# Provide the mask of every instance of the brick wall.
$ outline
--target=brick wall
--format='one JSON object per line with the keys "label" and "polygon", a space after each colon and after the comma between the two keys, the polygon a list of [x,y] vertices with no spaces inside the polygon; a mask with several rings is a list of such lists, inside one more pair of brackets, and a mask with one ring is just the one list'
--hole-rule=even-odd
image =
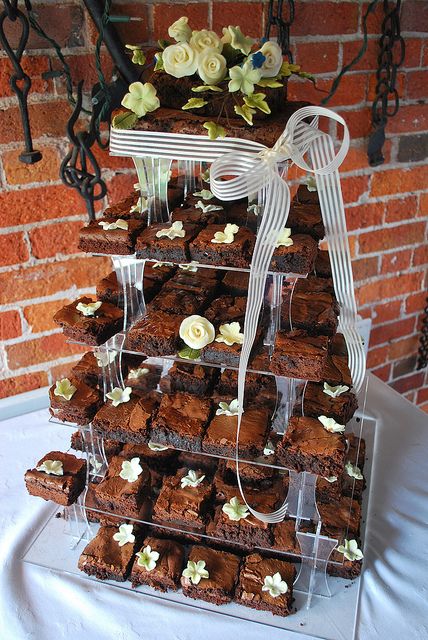
{"label": "brick wall", "polygon": [[[428,411],[428,381],[426,372],[415,372],[419,327],[426,294],[428,190],[428,2],[421,0],[403,0],[402,25],[407,47],[406,61],[398,77],[401,106],[399,114],[389,123],[385,165],[372,169],[367,166],[366,148],[370,125],[370,106],[374,90],[378,35],[381,22],[381,6],[369,20],[369,48],[363,60],[345,77],[330,105],[347,119],[353,143],[342,173],[357,294],[361,314],[374,320],[368,362],[374,373]],[[31,167],[18,162],[22,136],[16,101],[7,82],[10,66],[0,51],[0,183],[0,330],[4,342],[0,349],[0,398],[48,384],[69,368],[80,348],[67,344],[50,319],[55,309],[84,291],[90,291],[97,279],[108,270],[107,262],[78,255],[76,247],[77,230],[85,218],[85,207],[77,194],[59,183],[58,167],[66,149],[65,124],[70,112],[62,79],[43,81],[42,72],[58,66],[52,51],[37,36],[31,35],[24,66],[34,81],[30,97],[30,114],[35,146],[43,152],[43,161]],[[351,1],[297,0],[292,36],[294,60],[316,76],[319,88],[327,90],[340,68],[354,56],[361,43],[361,17],[368,2]],[[142,21],[118,28],[128,42],[149,41],[165,35],[169,23],[187,13],[194,28],[209,26],[220,31],[222,25],[239,24],[248,35],[259,36],[263,33],[267,2],[148,2],[113,2],[114,12],[141,17]],[[76,81],[84,76],[87,88],[96,80],[93,55],[95,31],[80,1],[34,3],[42,25],[60,41]],[[126,159],[109,158],[107,152],[98,152],[113,201],[125,194],[133,181],[131,165]],[[290,82],[289,97],[319,102],[324,94],[315,91],[309,83]],[[105,69],[110,70],[109,58],[104,54]]]}

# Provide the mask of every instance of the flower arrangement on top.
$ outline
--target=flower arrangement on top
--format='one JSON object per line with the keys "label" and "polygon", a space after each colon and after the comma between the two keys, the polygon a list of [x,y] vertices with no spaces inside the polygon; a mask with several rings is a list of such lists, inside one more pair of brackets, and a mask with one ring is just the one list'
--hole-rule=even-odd
{"label": "flower arrangement on top", "polygon": [[[134,82],[129,87],[129,91],[122,100],[122,105],[130,111],[119,113],[112,121],[115,128],[132,128],[138,119],[162,106],[196,113],[205,116],[217,116],[217,122],[208,121],[203,124],[211,139],[226,136],[225,128],[218,123],[219,119],[239,116],[249,125],[253,125],[253,119],[261,119],[279,110],[284,103],[287,78],[293,74],[312,80],[312,76],[301,70],[300,66],[284,61],[281,49],[276,42],[266,41],[259,43],[243,34],[239,26],[224,27],[221,39],[215,32],[206,29],[192,30],[188,23],[188,18],[183,16],[169,27],[168,34],[176,43],[165,40],[159,41],[161,50],[154,54],[154,68],[149,82]],[[126,45],[133,53],[132,62],[146,66],[146,56],[140,46]]]}

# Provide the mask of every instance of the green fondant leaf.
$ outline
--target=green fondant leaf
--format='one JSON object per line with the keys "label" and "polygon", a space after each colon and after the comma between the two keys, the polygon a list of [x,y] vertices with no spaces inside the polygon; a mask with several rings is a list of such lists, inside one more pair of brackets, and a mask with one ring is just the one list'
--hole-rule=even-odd
{"label": "green fondant leaf", "polygon": [[208,121],[203,124],[203,127],[207,129],[208,133],[209,140],[214,140],[218,138],[224,138],[226,135],[226,131],[224,127],[212,121]]}
{"label": "green fondant leaf", "polygon": [[202,85],[200,86],[194,87],[193,86],[191,90],[196,93],[204,92],[209,91],[219,92],[223,92],[222,88],[215,85]]}
{"label": "green fondant leaf", "polygon": [[186,346],[178,352],[178,356],[181,358],[186,359],[196,360],[200,358],[201,350],[199,349],[193,349],[188,346]]}
{"label": "green fondant leaf", "polygon": [[253,116],[256,112],[256,110],[245,104],[241,106],[234,105],[234,109],[235,113],[243,118],[249,125],[253,125]]}
{"label": "green fondant leaf", "polygon": [[117,129],[131,129],[135,125],[138,120],[138,116],[130,111],[126,111],[115,116],[112,121],[112,126]]}
{"label": "green fondant leaf", "polygon": [[195,109],[200,108],[206,105],[207,101],[201,98],[190,98],[187,103],[186,103],[182,106],[182,110]]}
{"label": "green fondant leaf", "polygon": [[270,114],[271,112],[270,108],[268,104],[265,99],[266,95],[263,93],[253,93],[248,96],[244,96],[244,100],[245,104],[249,107],[258,109],[266,114]]}

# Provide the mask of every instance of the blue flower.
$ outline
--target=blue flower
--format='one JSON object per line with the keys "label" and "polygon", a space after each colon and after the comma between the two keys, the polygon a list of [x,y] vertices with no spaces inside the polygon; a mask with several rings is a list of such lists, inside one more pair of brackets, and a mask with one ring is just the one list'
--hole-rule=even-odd
{"label": "blue flower", "polygon": [[257,69],[262,67],[266,59],[266,57],[259,51],[255,53],[251,57],[253,68]]}

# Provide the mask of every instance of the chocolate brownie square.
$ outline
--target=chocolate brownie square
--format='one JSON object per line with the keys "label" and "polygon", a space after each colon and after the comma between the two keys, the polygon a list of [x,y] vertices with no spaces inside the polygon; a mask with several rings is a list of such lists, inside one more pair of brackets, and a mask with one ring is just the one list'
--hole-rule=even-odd
{"label": "chocolate brownie square", "polygon": [[[292,613],[293,587],[296,572],[293,564],[282,560],[263,557],[258,554],[251,554],[245,558],[240,570],[239,581],[236,590],[235,601],[245,606],[258,610],[269,611],[275,615],[286,616]],[[278,572],[284,592],[275,592],[275,596],[264,586],[268,583],[267,578],[272,579]]]}
{"label": "chocolate brownie square", "polygon": [[244,272],[228,271],[225,276],[223,280],[223,284],[228,294],[235,296],[247,296],[248,292],[249,274]]}
{"label": "chocolate brownie square", "polygon": [[276,336],[273,354],[270,363],[270,370],[276,375],[294,378],[318,381],[325,379],[324,372],[327,364],[329,339],[327,336],[311,336],[302,330],[295,330],[290,332],[278,331]]}
{"label": "chocolate brownie square", "polygon": [[218,327],[222,324],[228,322],[240,322],[243,327],[246,309],[247,299],[246,297],[236,297],[224,295],[212,301],[210,305],[205,311],[204,316]]}
{"label": "chocolate brownie square", "polygon": [[151,440],[158,443],[189,451],[201,451],[202,438],[211,413],[211,399],[196,396],[188,393],[179,392],[172,395],[163,395],[156,417],[153,421],[151,432]]}
{"label": "chocolate brownie square", "polygon": [[160,286],[171,279],[177,271],[177,267],[169,263],[161,262],[150,262],[146,261],[144,265],[144,270],[143,275],[145,280],[152,281]]}
{"label": "chocolate brownie square", "polygon": [[[267,407],[259,406],[249,406],[244,411],[242,416],[239,441],[239,456],[245,459],[251,459],[262,454],[266,443],[268,434],[270,430],[270,418],[271,412]],[[223,414],[219,415],[215,415],[208,426],[202,444],[202,451],[212,454],[231,457],[235,456],[236,446],[236,435],[238,422],[238,418],[234,415],[230,416]]]}
{"label": "chocolate brownie square", "polygon": [[151,441],[147,443],[142,444],[126,443],[119,455],[127,459],[131,459],[136,456],[141,458],[149,467],[163,474],[169,474],[174,473],[177,465],[178,452],[171,448],[156,444]]}
{"label": "chocolate brownie square", "polygon": [[302,234],[296,234],[292,236],[293,244],[290,246],[280,246],[275,248],[271,261],[270,270],[274,272],[278,272],[296,274],[307,274],[313,270],[317,251],[317,242],[311,236]]}
{"label": "chocolate brownie square", "polygon": [[286,432],[277,448],[277,458],[285,467],[299,471],[305,471],[326,477],[341,475],[344,469],[346,448],[344,438],[341,434],[328,432],[317,419],[309,417],[291,417]]}
{"label": "chocolate brownie square", "polygon": [[326,477],[318,476],[316,484],[316,496],[317,502],[328,503],[339,500],[342,493],[343,483],[343,473],[339,476],[334,476]]}
{"label": "chocolate brownie square", "polygon": [[98,362],[93,352],[86,352],[78,362],[72,367],[71,371],[74,377],[90,387],[96,388],[101,380],[101,370],[98,364]]}
{"label": "chocolate brownie square", "polygon": [[[244,402],[248,402],[257,397],[258,402],[269,405],[276,403],[277,392],[275,381],[272,376],[265,375],[258,373],[247,372],[245,378],[245,395]],[[231,369],[224,369],[221,374],[220,379],[215,388],[215,394],[218,396],[224,396],[233,398],[237,398],[238,382],[238,371]]]}
{"label": "chocolate brownie square", "polygon": [[114,536],[119,533],[119,526],[101,526],[96,535],[86,546],[80,556],[77,567],[88,575],[93,576],[100,580],[113,580],[121,582],[125,581],[129,573],[134,556],[135,542],[134,525],[124,525],[132,528],[129,536],[130,540],[121,546]]}
{"label": "chocolate brownie square", "polygon": [[136,366],[130,366],[130,367],[125,380],[125,386],[131,387],[133,395],[145,396],[147,393],[156,389],[159,382],[162,371],[162,367],[159,365],[148,363],[144,360]]}
{"label": "chocolate brownie square", "polygon": [[329,293],[312,293],[304,294],[295,292],[291,298],[285,299],[281,307],[281,327],[286,330],[291,328],[290,325],[295,329],[302,329],[311,335],[334,335],[337,331],[339,307],[334,298]]}
{"label": "chocolate brownie square", "polygon": [[27,470],[25,474],[25,481],[26,487],[30,495],[41,497],[45,500],[51,500],[60,505],[67,506],[73,504],[85,488],[87,468],[86,459],[78,458],[73,455],[57,451],[52,451],[39,460],[35,468]]}
{"label": "chocolate brownie square", "polygon": [[178,467],[187,467],[193,469],[198,468],[209,474],[213,476],[217,469],[218,464],[218,460],[215,456],[210,456],[198,453],[193,453],[185,451],[180,451],[178,457]]}
{"label": "chocolate brownie square", "polygon": [[330,389],[324,384],[320,384],[312,382],[308,382],[302,394],[297,400],[293,409],[293,415],[302,415],[311,416],[316,418],[321,415],[325,415],[334,418],[339,424],[345,424],[351,419],[358,407],[358,403],[357,398],[354,393],[348,390],[335,397],[325,393]]}
{"label": "chocolate brownie square", "polygon": [[[279,473],[277,468],[274,467],[275,461],[274,456],[261,455],[253,462],[239,462],[239,471],[240,479],[243,484],[259,488],[269,486],[273,480],[278,478]],[[236,484],[237,480],[236,473],[236,461],[227,459],[219,461],[219,473],[228,484]]]}
{"label": "chocolate brownie square", "polygon": [[[153,260],[164,261],[176,263],[184,263],[188,261],[189,257],[189,244],[197,234],[200,229],[198,225],[187,223],[182,223],[178,222],[173,223],[177,228],[178,235],[172,238],[165,235],[158,236],[163,232],[171,230],[172,226],[168,223],[158,223],[150,225],[138,238],[136,244],[136,252],[138,257]],[[183,236],[180,235],[184,232]]]}
{"label": "chocolate brownie square", "polygon": [[116,273],[114,270],[96,284],[96,289],[97,299],[110,303],[118,307],[123,308],[123,293],[122,286],[118,282]]}
{"label": "chocolate brownie square", "polygon": [[[242,346],[239,342],[235,342],[231,345],[229,345],[224,342],[217,341],[221,334],[220,330],[216,335],[215,341],[203,348],[201,354],[201,359],[205,362],[216,364],[226,367],[239,367],[240,357]],[[260,347],[260,343],[264,332],[263,326],[258,328],[253,345],[251,355],[254,355]],[[243,324],[239,323],[239,332],[242,333],[243,329]]]}
{"label": "chocolate brownie square", "polygon": [[113,406],[112,400],[108,400],[95,416],[93,420],[93,427],[96,433],[105,438],[113,439],[125,443],[141,443],[147,441],[153,416],[159,403],[159,397],[155,394],[146,394],[144,397],[132,396],[128,402],[122,402],[117,406]]}
{"label": "chocolate brownie square", "polygon": [[[191,202],[185,202],[182,207],[178,207],[173,210],[171,216],[171,222],[180,221],[184,223],[190,223],[197,224],[201,226],[204,226],[208,224],[215,224],[224,223],[225,219],[225,213],[223,209],[212,211],[205,211],[202,209],[195,206],[202,199],[198,198],[193,206]],[[211,205],[212,203],[205,202],[204,205]]]}
{"label": "chocolate brownie square", "polygon": [[67,379],[59,381],[49,389],[50,406],[49,411],[52,416],[61,421],[74,423],[80,425],[86,425],[91,421],[102,404],[101,394],[98,389],[95,389],[76,379],[72,378],[69,382],[75,390],[70,399],[58,394],[60,392],[59,385]]}
{"label": "chocolate brownie square", "polygon": [[226,604],[232,600],[238,576],[239,567],[241,562],[240,557],[230,553],[201,546],[193,546],[188,557],[188,561],[195,564],[199,562],[204,562],[205,571],[207,572],[206,577],[202,577],[196,585],[190,577],[182,576],[181,581],[183,595],[195,599],[203,600],[217,605]]}
{"label": "chocolate brownie square", "polygon": [[355,478],[355,473],[363,475],[362,473],[364,468],[365,458],[365,441],[351,434],[346,434],[347,449],[345,467],[343,475],[343,495],[360,500],[366,485],[365,478]]}
{"label": "chocolate brownie square", "polygon": [[338,577],[350,580],[357,578],[361,574],[362,566],[362,559],[358,560],[350,560],[345,557],[344,553],[338,551],[338,547],[345,545],[347,540],[355,540],[360,550],[361,550],[361,545],[358,539],[351,535],[347,535],[346,530],[336,532],[338,540],[337,546],[330,555],[329,561],[327,564],[327,573],[332,576]]}
{"label": "chocolate brownie square", "polygon": [[332,538],[338,537],[340,531],[347,531],[347,538],[358,536],[360,531],[361,513],[361,506],[357,501],[343,495],[338,501],[327,504],[323,503],[318,503],[318,509],[321,521],[321,533]]}
{"label": "chocolate brownie square", "polygon": [[309,190],[307,184],[302,184],[298,186],[298,190],[295,197],[295,201],[302,203],[309,204],[319,204],[319,199],[318,192],[316,188],[312,188]]}
{"label": "chocolate brownie square", "polygon": [[[150,491],[150,474],[148,466],[137,456],[127,459],[120,455],[112,457],[110,461],[107,473],[105,477],[94,489],[97,501],[101,509],[108,512],[113,512],[116,517],[120,516],[132,518],[139,518],[140,512],[144,502]],[[132,479],[130,480],[124,479],[124,475]],[[129,473],[129,468],[131,464],[131,468],[131,473]]]}
{"label": "chocolate brownie square", "polygon": [[[142,584],[147,585],[157,590],[164,592],[170,589],[177,590],[179,585],[184,559],[185,548],[179,543],[173,540],[167,539],[161,539],[149,536],[144,541],[141,549],[136,555],[132,568],[130,578],[133,587],[135,588]],[[147,560],[149,552],[158,554],[154,567]]]}
{"label": "chocolate brownie square", "polygon": [[162,356],[175,354],[178,349],[180,344],[179,331],[184,316],[168,314],[162,311],[152,310],[144,317],[133,325],[128,333],[126,341],[126,348],[129,350],[142,353],[148,356]]}
{"label": "chocolate brownie square", "polygon": [[94,315],[86,316],[76,307],[80,304],[87,305],[94,302],[91,298],[84,296],[56,312],[53,318],[54,322],[60,326],[63,330],[64,335],[72,340],[90,345],[99,345],[103,343],[111,337],[123,329],[123,325],[124,315],[122,310],[106,302],[102,302],[98,309],[94,313]]}
{"label": "chocolate brownie square", "polygon": [[306,234],[312,236],[316,241],[323,239],[325,235],[325,230],[322,218],[321,209],[319,203],[299,203],[294,200],[291,204],[289,214],[287,221],[287,227],[291,228],[293,234]]}
{"label": "chocolate brownie square", "polygon": [[271,549],[286,553],[295,554],[302,554],[296,533],[296,520],[292,519],[287,519],[272,526],[273,542]]}
{"label": "chocolate brownie square", "polygon": [[111,205],[105,209],[104,214],[105,217],[114,219],[121,218],[125,219],[136,218],[140,217],[142,215],[137,211],[130,211],[137,205],[140,195],[136,190],[130,194],[116,203]]}
{"label": "chocolate brownie square", "polygon": [[317,277],[328,278],[332,278],[332,273],[330,259],[328,250],[324,250],[318,249],[317,255],[313,269],[314,273]]}
{"label": "chocolate brownie square", "polygon": [[[70,438],[70,444],[71,448],[77,451],[87,451],[93,448],[90,439],[90,431],[82,433],[79,429],[78,431],[73,432]],[[106,457],[108,459],[114,455],[119,454],[122,448],[122,443],[115,440],[107,439],[103,439],[102,444],[98,443]],[[86,434],[88,437],[89,442],[86,441]],[[91,472],[92,474],[92,467]]]}
{"label": "chocolate brownie square", "polygon": [[348,363],[348,355],[336,355],[329,353],[323,368],[322,373],[321,380],[323,380],[334,386],[341,385],[352,387],[352,378]]}
{"label": "chocolate brownie square", "polygon": [[294,293],[300,293],[304,294],[313,293],[328,293],[334,297],[334,287],[333,282],[331,278],[320,278],[314,275],[309,274],[306,278],[297,278],[294,289]]}
{"label": "chocolate brownie square", "polygon": [[99,254],[125,255],[129,255],[134,253],[135,242],[137,237],[147,224],[142,220],[127,220],[121,219],[101,218],[103,219],[90,221],[88,225],[79,230],[79,241],[78,248],[82,251]]}
{"label": "chocolate brownie square", "polygon": [[199,313],[202,309],[206,300],[206,296],[200,292],[191,292],[168,287],[168,282],[148,305],[148,312],[159,311],[187,316]]}
{"label": "chocolate brownie square", "polygon": [[190,244],[190,253],[191,259],[203,264],[208,264],[226,266],[241,268],[248,268],[250,264],[255,241],[254,233],[246,227],[241,226],[236,234],[233,235],[233,241],[229,243],[216,243],[211,241],[215,238],[215,234],[219,232],[223,233],[225,229],[225,224],[212,224],[201,230],[197,236]]}
{"label": "chocolate brownie square", "polygon": [[196,364],[188,364],[179,362],[175,362],[169,370],[167,376],[163,377],[160,382],[160,388],[165,393],[173,393],[181,391],[200,396],[208,394],[212,389],[218,376],[218,368],[208,367]]}

